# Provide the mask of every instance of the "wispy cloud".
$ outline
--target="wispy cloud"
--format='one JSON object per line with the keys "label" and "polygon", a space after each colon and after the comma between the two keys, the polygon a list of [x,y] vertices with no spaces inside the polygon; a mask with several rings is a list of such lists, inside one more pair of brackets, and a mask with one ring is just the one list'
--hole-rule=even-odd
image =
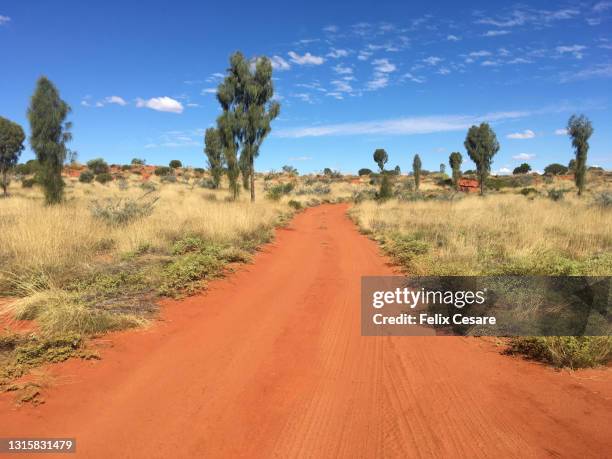
{"label": "wispy cloud", "polygon": [[554,22],[562,20],[568,20],[580,15],[580,10],[573,8],[564,8],[556,10],[536,10],[524,8],[518,8],[505,15],[496,17],[480,17],[474,22],[481,24],[502,28],[504,29],[532,24],[536,26],[547,26]]}
{"label": "wispy cloud", "polygon": [[566,54],[568,53],[573,55],[578,59],[582,59],[583,55],[582,51],[586,50],[586,46],[580,45],[573,45],[569,46],[558,46],[554,49],[560,54]]}
{"label": "wispy cloud", "polygon": [[520,160],[524,161],[533,159],[536,155],[535,154],[525,153],[520,153],[520,154],[512,156],[512,158],[516,160]]}
{"label": "wispy cloud", "polygon": [[299,156],[295,157],[290,157],[289,156],[288,161],[308,161],[313,159],[312,157],[308,156]]}
{"label": "wispy cloud", "polygon": [[593,6],[593,11],[598,12],[603,12],[607,10],[612,8],[612,1],[600,1]]}
{"label": "wispy cloud", "polygon": [[427,64],[432,66],[436,66],[438,64],[443,61],[443,59],[439,57],[435,56],[430,56],[428,57],[423,59],[422,61]]}
{"label": "wispy cloud", "polygon": [[506,35],[510,34],[510,31],[506,30],[489,30],[482,35],[485,37],[493,37]]}
{"label": "wispy cloud", "polygon": [[333,67],[334,72],[340,75],[349,75],[353,74],[353,68],[340,64],[337,65]]}
{"label": "wispy cloud", "polygon": [[157,111],[174,113],[179,114],[183,112],[184,108],[180,102],[176,100],[166,96],[144,99],[138,98],[136,101],[136,106],[140,108],[148,108]]}
{"label": "wispy cloud", "polygon": [[366,83],[366,89],[372,91],[384,88],[388,85],[389,81],[389,74],[395,72],[397,69],[396,65],[390,62],[389,59],[383,58],[385,59],[376,59],[371,62],[374,68],[374,74],[372,79]]}
{"label": "wispy cloud", "polygon": [[414,117],[350,123],[344,123],[292,128],[277,130],[274,135],[279,137],[290,138],[357,135],[404,135],[425,134],[463,130],[467,129],[472,125],[485,121],[491,122],[522,118],[534,113],[527,111],[511,111],[509,112],[495,112],[479,116],[469,115],[455,115],[420,117]]}
{"label": "wispy cloud", "polygon": [[528,129],[521,132],[513,133],[506,136],[509,139],[531,139],[535,137],[536,135],[534,131]]}
{"label": "wispy cloud", "polygon": [[127,103],[122,97],[114,95],[105,98],[104,101],[107,104],[114,104],[118,105],[123,106],[127,105]]}
{"label": "wispy cloud", "polygon": [[336,33],[339,31],[339,27],[335,25],[329,25],[323,28],[324,33],[325,32],[330,33]]}
{"label": "wispy cloud", "polygon": [[331,48],[330,52],[325,56],[332,58],[337,59],[337,58],[346,57],[349,55],[349,51],[345,49],[341,49]]}
{"label": "wispy cloud", "polygon": [[11,18],[7,16],[1,15],[0,16],[0,26],[6,24],[11,21]]}
{"label": "wispy cloud", "polygon": [[564,136],[568,134],[568,132],[566,128],[559,128],[561,129],[556,129],[554,132],[555,135],[560,136]]}
{"label": "wispy cloud", "polygon": [[145,149],[164,148],[175,148],[198,147],[202,145],[202,141],[203,129],[194,129],[192,130],[179,130],[167,131],[161,134],[158,138],[150,140],[144,147]]}
{"label": "wispy cloud", "polygon": [[201,95],[214,94],[218,93],[217,92],[217,88],[210,87],[212,88],[205,88],[201,90]]}
{"label": "wispy cloud", "polygon": [[270,59],[273,69],[281,71],[285,71],[290,69],[291,67],[289,63],[284,59],[281,56],[275,55],[270,58]]}
{"label": "wispy cloud", "polygon": [[411,81],[415,83],[419,83],[420,84],[425,82],[427,78],[423,77],[415,76],[415,75],[409,72],[403,75],[401,79],[403,81],[407,80]]}
{"label": "wispy cloud", "polygon": [[601,64],[596,64],[592,66],[576,72],[564,72],[561,76],[560,80],[562,83],[566,83],[574,81],[586,80],[596,78],[612,78],[612,63],[605,63]]}
{"label": "wispy cloud", "polygon": [[321,65],[325,60],[324,58],[319,56],[313,55],[309,52],[307,52],[303,55],[300,55],[293,51],[287,52],[290,57],[292,62],[298,65]]}
{"label": "wispy cloud", "polygon": [[454,41],[454,42],[462,40],[461,39],[461,37],[451,34],[449,35],[447,35],[446,40],[449,41]]}
{"label": "wispy cloud", "polygon": [[387,59],[383,59],[376,59],[371,62],[374,66],[375,71],[379,73],[391,73],[395,71],[396,70],[396,66]]}

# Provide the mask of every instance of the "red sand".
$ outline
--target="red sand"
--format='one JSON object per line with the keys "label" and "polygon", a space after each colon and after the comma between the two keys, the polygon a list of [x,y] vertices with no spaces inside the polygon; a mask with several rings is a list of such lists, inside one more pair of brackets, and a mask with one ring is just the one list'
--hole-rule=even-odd
{"label": "red sand", "polygon": [[54,382],[44,393],[45,405],[16,407],[10,395],[0,396],[0,436],[52,436],[77,437],[78,456],[90,458],[135,457],[151,458],[196,457],[486,457],[604,457],[612,452],[612,389],[610,371],[559,372],[518,358],[503,357],[490,341],[455,337],[360,337],[360,276],[393,274],[374,242],[360,235],[345,215],[346,205],[314,207],[297,216],[289,228],[278,231],[275,242],[265,247],[253,264],[211,285],[208,292],[182,301],[168,302],[162,313],[163,321],[146,330],[108,335],[101,362],[73,360],[48,367]]}

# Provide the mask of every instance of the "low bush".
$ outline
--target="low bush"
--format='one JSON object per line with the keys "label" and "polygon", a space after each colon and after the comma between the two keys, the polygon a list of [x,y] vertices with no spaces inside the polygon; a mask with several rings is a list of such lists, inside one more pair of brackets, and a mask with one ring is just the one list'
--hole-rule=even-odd
{"label": "low bush", "polygon": [[94,173],[88,170],[82,172],[79,176],[79,182],[84,183],[92,183],[95,177]]}
{"label": "low bush", "polygon": [[596,194],[594,197],[594,201],[597,206],[604,208],[612,208],[612,192],[607,191]]}
{"label": "low bush", "polygon": [[21,182],[23,188],[32,188],[34,185],[38,183],[36,179],[34,178],[23,178]]}
{"label": "low bush", "polygon": [[511,340],[508,352],[522,354],[532,359],[539,360],[557,367],[579,368],[592,367],[609,363],[612,358],[612,337],[606,336],[595,336],[591,337],[518,337]]}
{"label": "low bush", "polygon": [[154,173],[157,176],[161,176],[170,175],[172,172],[171,168],[166,166],[159,166],[155,168]]}
{"label": "low bush", "polygon": [[150,216],[158,199],[159,198],[153,197],[148,193],[137,199],[116,199],[108,198],[103,201],[94,200],[91,204],[90,210],[93,217],[101,220],[111,226],[119,226],[126,225],[138,219]]}
{"label": "low bush", "polygon": [[96,174],[95,179],[96,181],[102,184],[108,183],[108,182],[112,181],[112,175],[111,175],[108,173],[102,173],[97,175]]}
{"label": "low bush", "polygon": [[550,189],[547,194],[548,198],[552,200],[553,201],[559,201],[563,199],[565,191],[564,190],[556,189]]}
{"label": "low bush", "polygon": [[271,187],[267,190],[266,197],[271,200],[276,201],[280,200],[283,196],[288,194],[292,191],[294,187],[293,183],[289,182],[284,184],[277,184]]}
{"label": "low bush", "polygon": [[288,203],[288,205],[292,208],[296,210],[301,210],[303,207],[301,202],[294,200],[290,200]]}

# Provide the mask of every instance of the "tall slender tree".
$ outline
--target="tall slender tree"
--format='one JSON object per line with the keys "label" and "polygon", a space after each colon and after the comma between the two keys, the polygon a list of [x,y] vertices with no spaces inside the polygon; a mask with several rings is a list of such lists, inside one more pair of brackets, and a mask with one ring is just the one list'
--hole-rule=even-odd
{"label": "tall slender tree", "polygon": [[8,196],[8,187],[10,183],[9,176],[9,172],[17,163],[19,157],[24,148],[25,135],[21,126],[5,118],[0,117],[0,178],[4,196]]}
{"label": "tall slender tree", "polygon": [[250,62],[239,52],[235,52],[230,59],[230,67],[224,80],[219,86],[217,92],[217,98],[223,110],[220,120],[224,150],[229,152],[230,159],[226,156],[227,167],[236,160],[232,156],[237,156],[236,167],[239,173],[241,164],[248,169],[250,185],[251,201],[255,201],[255,184],[254,162],[259,153],[261,145],[271,130],[271,121],[277,117],[280,111],[280,106],[277,102],[272,100],[274,93],[272,77],[272,66],[270,60],[265,57],[260,57]]}
{"label": "tall slender tree", "polygon": [[452,172],[452,177],[453,185],[458,189],[458,183],[461,176],[461,171],[462,157],[461,153],[457,152],[452,152],[449,157],[449,164],[451,168]]}
{"label": "tall slender tree", "polygon": [[208,128],[205,132],[205,153],[208,159],[208,168],[211,175],[214,186],[217,190],[219,188],[223,171],[224,160],[223,153],[219,131],[214,128]]}
{"label": "tall slender tree", "polygon": [[27,113],[31,128],[30,144],[36,154],[40,167],[41,180],[47,204],[55,204],[61,202],[63,198],[64,183],[61,175],[63,164],[68,152],[67,144],[72,138],[70,131],[72,124],[65,119],[71,110],[69,105],[61,99],[58,90],[50,80],[43,76],[38,81]]}
{"label": "tall slender tree", "polygon": [[417,153],[414,157],[413,162],[413,173],[415,185],[415,190],[418,191],[420,186],[420,182],[422,166],[421,160],[418,154]]}
{"label": "tall slender tree", "polygon": [[575,156],[574,171],[575,183],[578,189],[578,195],[580,196],[584,190],[586,183],[587,157],[589,146],[589,139],[593,133],[593,128],[589,119],[583,115],[578,116],[572,115],[569,120],[567,128],[568,134],[572,140],[572,144],[575,150]]}
{"label": "tall slender tree", "polygon": [[477,174],[480,186],[480,195],[484,195],[484,183],[490,172],[491,165],[493,156],[499,151],[500,147],[494,132],[490,127],[488,123],[481,123],[480,126],[472,126],[468,131],[464,144],[469,156],[476,165],[477,169]]}

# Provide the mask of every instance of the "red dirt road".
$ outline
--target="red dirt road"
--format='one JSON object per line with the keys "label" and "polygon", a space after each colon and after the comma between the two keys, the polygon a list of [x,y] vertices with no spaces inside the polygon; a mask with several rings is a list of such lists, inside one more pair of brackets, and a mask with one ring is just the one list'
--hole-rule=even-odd
{"label": "red dirt road", "polygon": [[559,457],[609,457],[612,451],[612,379],[608,370],[569,373],[557,371],[519,359],[502,356],[490,341],[453,337],[360,337],[360,276],[393,274],[374,242],[360,235],[345,215],[346,205],[315,207],[297,216],[289,228],[278,231],[275,242],[265,247],[252,264],[223,280],[213,282],[207,293],[178,302],[169,302],[162,312],[163,321],[146,330],[112,334],[99,362],[70,361],[47,368],[54,381],[44,394],[45,405],[16,407],[7,395],[0,397],[0,437],[18,436],[77,437],[78,456],[90,458],[263,457]]}

